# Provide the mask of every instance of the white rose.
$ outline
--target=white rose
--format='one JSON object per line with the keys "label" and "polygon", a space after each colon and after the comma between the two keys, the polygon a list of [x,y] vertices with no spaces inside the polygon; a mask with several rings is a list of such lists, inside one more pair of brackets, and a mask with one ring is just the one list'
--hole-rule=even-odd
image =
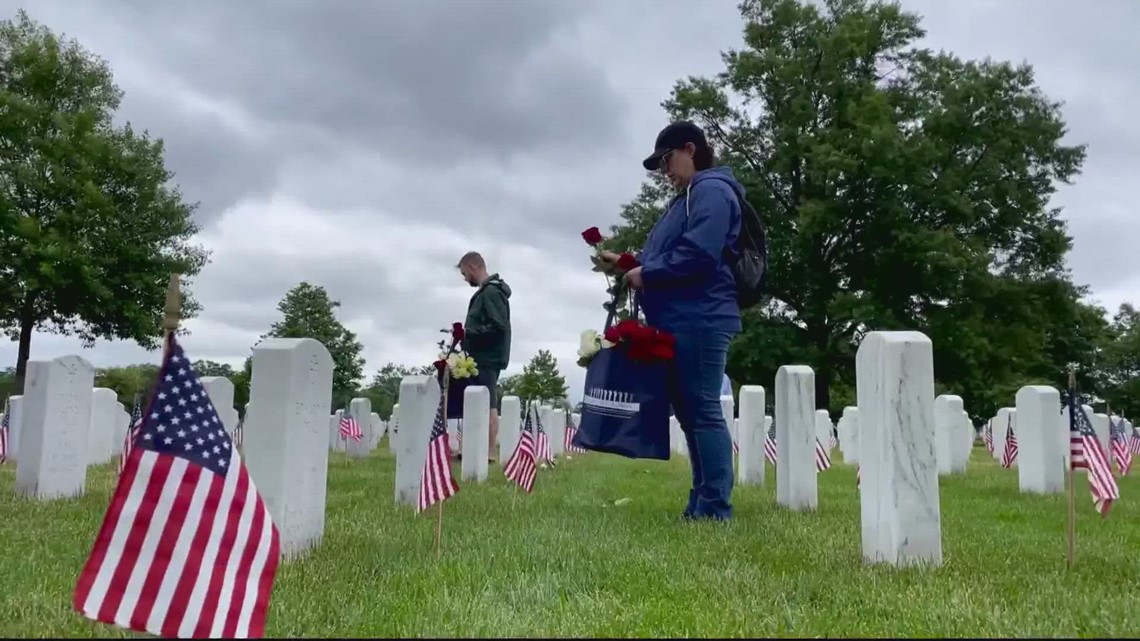
{"label": "white rose", "polygon": [[580,339],[580,346],[577,353],[580,358],[590,358],[596,354],[601,348],[602,339],[598,332],[592,329],[582,332]]}

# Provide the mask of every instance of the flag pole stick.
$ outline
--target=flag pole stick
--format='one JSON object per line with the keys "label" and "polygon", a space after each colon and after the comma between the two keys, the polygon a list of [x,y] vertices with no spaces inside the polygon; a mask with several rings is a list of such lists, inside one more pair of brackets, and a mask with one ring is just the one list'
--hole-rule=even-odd
{"label": "flag pole stick", "polygon": [[[1067,531],[1067,561],[1070,568],[1075,567],[1075,471],[1070,460],[1067,471],[1068,481],[1068,508]],[[1076,387],[1075,372],[1075,367],[1070,366],[1068,383],[1069,391],[1069,430],[1072,431],[1074,416],[1077,400],[1075,392]]]}

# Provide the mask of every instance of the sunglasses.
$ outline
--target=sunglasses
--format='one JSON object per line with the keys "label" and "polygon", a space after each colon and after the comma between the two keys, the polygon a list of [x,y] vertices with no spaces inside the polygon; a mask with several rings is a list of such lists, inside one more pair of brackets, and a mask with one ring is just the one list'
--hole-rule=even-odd
{"label": "sunglasses", "polygon": [[667,171],[670,158],[674,152],[672,149],[660,157],[658,164],[658,170],[662,172]]}

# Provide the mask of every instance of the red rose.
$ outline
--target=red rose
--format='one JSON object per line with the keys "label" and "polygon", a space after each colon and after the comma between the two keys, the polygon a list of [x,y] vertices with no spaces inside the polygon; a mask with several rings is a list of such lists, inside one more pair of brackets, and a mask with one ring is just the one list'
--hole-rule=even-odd
{"label": "red rose", "polygon": [[[614,327],[618,340],[634,341],[638,340],[639,332],[643,326],[635,319],[630,318],[618,322]],[[618,342],[616,339],[610,342]]]}
{"label": "red rose", "polygon": [[581,236],[586,243],[591,246],[595,246],[603,241],[603,237],[600,231],[597,227],[592,227],[582,232]]}
{"label": "red rose", "polygon": [[639,266],[638,260],[631,253],[622,253],[617,262],[617,267],[621,270],[626,272],[630,271]]}
{"label": "red rose", "polygon": [[439,373],[443,373],[447,366],[447,362],[446,359],[439,359],[433,363]]}
{"label": "red rose", "polygon": [[603,336],[606,341],[616,344],[620,341],[621,337],[616,326],[612,326],[605,329],[603,333]]}
{"label": "red rose", "polygon": [[451,333],[453,341],[458,342],[463,340],[465,336],[465,331],[462,323],[458,322],[453,323]]}

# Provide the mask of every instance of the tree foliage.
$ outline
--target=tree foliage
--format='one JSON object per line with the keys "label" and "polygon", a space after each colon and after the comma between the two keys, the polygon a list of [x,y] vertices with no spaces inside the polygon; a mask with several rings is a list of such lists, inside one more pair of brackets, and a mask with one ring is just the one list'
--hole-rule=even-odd
{"label": "tree foliage", "polygon": [[432,365],[418,366],[411,366],[399,365],[389,362],[374,375],[369,385],[360,391],[357,395],[369,398],[372,403],[372,410],[378,414],[383,420],[389,420],[392,414],[393,408],[399,401],[400,382],[407,376],[434,376],[436,372]]}
{"label": "tree foliage", "polygon": [[524,367],[523,372],[517,380],[517,386],[514,390],[515,395],[519,396],[523,406],[530,402],[537,402],[561,406],[566,403],[568,388],[564,377],[559,371],[556,360],[550,351],[542,349],[538,351]]}
{"label": "tree foliage", "polygon": [[[0,189],[0,330],[18,342],[16,388],[20,390],[34,330],[76,335],[88,346],[98,338],[133,340],[148,348],[156,347],[166,287],[171,273],[194,276],[207,261],[207,252],[189,242],[198,229],[192,219],[193,208],[170,183],[173,176],[164,166],[162,141],[127,124],[118,128],[111,121],[122,97],[107,63],[84,49],[77,41],[61,38],[20,11],[16,18],[0,23]],[[187,294],[183,304],[183,316],[193,316],[200,307]]]}
{"label": "tree foliage", "polygon": [[[1030,66],[989,60],[969,61],[914,45],[924,35],[918,17],[893,4],[863,0],[746,0],[742,5],[745,48],[723,54],[726,71],[715,77],[682,79],[663,105],[671,118],[691,119],[705,128],[721,162],[732,167],[769,228],[769,302],[746,314],[743,331],[730,350],[728,374],[741,383],[770,383],[779,365],[799,363],[815,368],[818,404],[835,412],[854,401],[854,354],[863,336],[871,330],[918,329],[932,337],[939,385],[962,395],[975,418],[986,416],[1026,380],[1063,384],[1068,362],[1092,364],[1100,311],[1079,301],[1084,289],[1072,283],[1063,262],[1071,243],[1058,209],[1049,205],[1054,190],[1077,174],[1085,156],[1084,147],[1063,144],[1065,129],[1058,104],[1041,94]],[[613,249],[637,249],[659,214],[668,189],[655,177],[621,213],[623,223],[614,229]]]}
{"label": "tree foliage", "polygon": [[337,318],[335,312],[340,303],[331,299],[324,287],[302,282],[287,292],[277,306],[283,318],[274,323],[267,334],[260,338],[312,338],[322,343],[330,352],[334,364],[332,408],[345,407],[357,390],[363,375],[364,360],[361,354],[363,348],[353,332],[347,329]]}

